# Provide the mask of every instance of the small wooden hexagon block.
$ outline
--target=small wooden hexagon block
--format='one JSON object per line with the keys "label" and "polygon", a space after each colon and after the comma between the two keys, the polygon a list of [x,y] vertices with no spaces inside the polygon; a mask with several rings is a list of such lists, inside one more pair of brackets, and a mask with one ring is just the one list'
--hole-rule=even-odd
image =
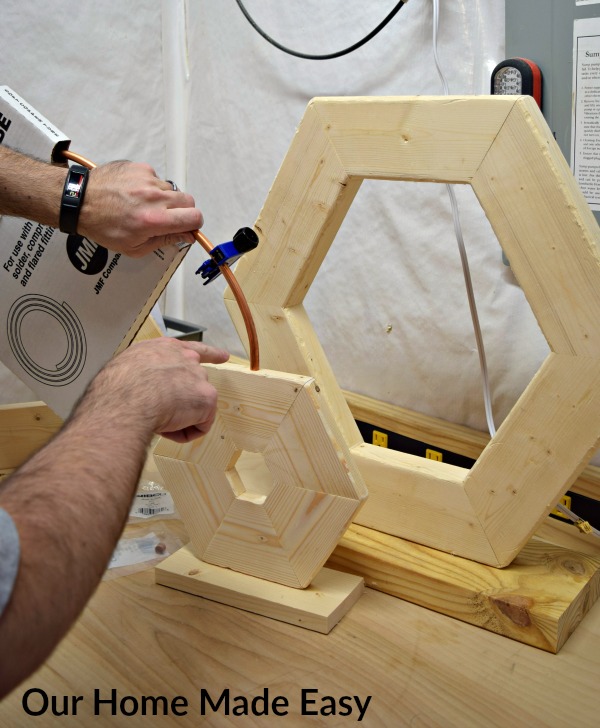
{"label": "small wooden hexagon block", "polygon": [[195,556],[204,561],[292,587],[303,588],[309,584],[331,553],[367,495],[367,490],[313,378],[265,370],[255,372],[233,364],[204,366],[219,395],[217,417],[210,432],[204,438],[182,445],[162,439],[154,452],[156,464],[167,482],[187,528]]}

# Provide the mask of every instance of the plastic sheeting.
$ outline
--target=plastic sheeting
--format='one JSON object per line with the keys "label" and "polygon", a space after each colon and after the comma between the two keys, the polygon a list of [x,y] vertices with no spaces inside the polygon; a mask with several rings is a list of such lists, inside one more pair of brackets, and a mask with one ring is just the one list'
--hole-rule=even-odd
{"label": "plastic sheeting", "polygon": [[[289,57],[271,46],[252,29],[233,0],[173,2],[103,0],[67,6],[32,0],[25,4],[6,0],[0,34],[4,57],[3,80],[73,138],[73,148],[99,162],[124,157],[152,163],[162,177],[165,173],[165,119],[173,116],[172,104],[166,111],[164,80],[174,73],[161,49],[162,13],[187,11],[179,42],[188,62],[186,125],[187,187],[205,214],[204,231],[214,243],[230,240],[237,228],[254,223],[307,104],[313,96],[442,94],[442,86],[432,58],[432,0],[411,0],[376,38],[354,53],[336,60],[312,61]],[[342,388],[480,429],[486,429],[478,361],[447,194],[443,185],[368,181],[363,184],[304,303]],[[497,241],[470,187],[456,188],[487,354],[496,424],[501,423],[549,350],[520,288],[505,265]],[[325,53],[349,46],[369,31],[395,6],[395,0],[311,0],[283,3],[273,0],[245,0],[248,9],[267,32],[286,45],[308,53]],[[490,72],[504,54],[504,3],[493,0],[459,0],[441,5],[438,53],[452,94],[488,93]],[[198,245],[193,247],[176,282],[167,288],[165,310],[182,300],[185,319],[207,327],[206,341],[244,353],[222,301],[223,279],[204,287],[193,271],[206,257]],[[0,401],[11,402],[32,398],[5,372],[0,378]]]}

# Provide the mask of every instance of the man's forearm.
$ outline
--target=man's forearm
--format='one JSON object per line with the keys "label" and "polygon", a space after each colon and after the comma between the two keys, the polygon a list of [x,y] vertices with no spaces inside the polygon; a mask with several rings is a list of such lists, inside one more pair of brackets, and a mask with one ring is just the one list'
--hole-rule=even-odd
{"label": "man's forearm", "polygon": [[7,480],[0,491],[0,504],[12,517],[19,532],[21,547],[20,566],[12,596],[0,620],[0,695],[5,694],[45,660],[82,610],[101,577],[124,525],[152,433],[151,426],[132,416],[129,421],[125,405],[116,408],[115,417],[120,419],[116,428],[111,410],[103,407],[80,414],[59,433],[52,442]]}
{"label": "man's forearm", "polygon": [[58,228],[61,196],[67,172],[66,167],[48,164],[28,157],[3,146],[0,146],[0,214],[3,214],[33,219],[43,224]]}
{"label": "man's forearm", "polygon": [[44,661],[80,613],[106,568],[124,524],[153,432],[183,443],[209,431],[216,413],[217,395],[201,362],[219,364],[228,360],[228,352],[200,343],[163,337],[138,343],[111,360],[94,379],[64,427],[54,439],[0,486],[0,507],[11,516],[18,532],[21,545],[19,568],[10,599],[0,618],[0,697],[8,692]]}

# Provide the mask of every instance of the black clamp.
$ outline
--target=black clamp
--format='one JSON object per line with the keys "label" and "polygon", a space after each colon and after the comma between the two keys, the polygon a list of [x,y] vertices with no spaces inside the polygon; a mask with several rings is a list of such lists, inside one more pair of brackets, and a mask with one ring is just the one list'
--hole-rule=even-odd
{"label": "black clamp", "polygon": [[221,274],[220,266],[225,264],[230,265],[245,253],[256,248],[259,241],[257,234],[251,228],[245,227],[237,231],[232,241],[215,246],[210,252],[211,257],[202,264],[195,273],[200,274],[203,279],[206,279],[203,285],[206,285]]}

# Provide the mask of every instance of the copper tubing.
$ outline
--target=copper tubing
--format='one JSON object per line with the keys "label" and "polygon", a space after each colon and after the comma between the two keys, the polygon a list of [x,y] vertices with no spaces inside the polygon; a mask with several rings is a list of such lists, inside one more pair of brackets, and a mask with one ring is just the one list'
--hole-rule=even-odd
{"label": "copper tubing", "polygon": [[76,163],[86,167],[93,170],[96,166],[93,162],[82,156],[69,150],[63,150],[62,153],[65,158]]}
{"label": "copper tubing", "polygon": [[[257,332],[251,312],[245,296],[238,282],[228,264],[224,263],[219,267],[231,290],[235,298],[244,321],[249,343],[250,370],[256,371],[260,368],[259,361],[259,349]],[[213,246],[206,236],[200,230],[196,230],[192,233],[197,241],[201,244],[205,251],[210,254]]]}
{"label": "copper tubing", "polygon": [[[255,372],[260,368],[259,361],[259,349],[257,332],[251,312],[245,296],[238,282],[229,266],[225,263],[219,267],[230,288],[235,298],[241,312],[246,329],[249,343],[250,369]],[[69,150],[63,150],[62,154],[66,159],[91,169],[97,166],[88,159],[80,155]],[[200,230],[196,230],[191,233],[209,255],[214,247],[205,235]]]}

